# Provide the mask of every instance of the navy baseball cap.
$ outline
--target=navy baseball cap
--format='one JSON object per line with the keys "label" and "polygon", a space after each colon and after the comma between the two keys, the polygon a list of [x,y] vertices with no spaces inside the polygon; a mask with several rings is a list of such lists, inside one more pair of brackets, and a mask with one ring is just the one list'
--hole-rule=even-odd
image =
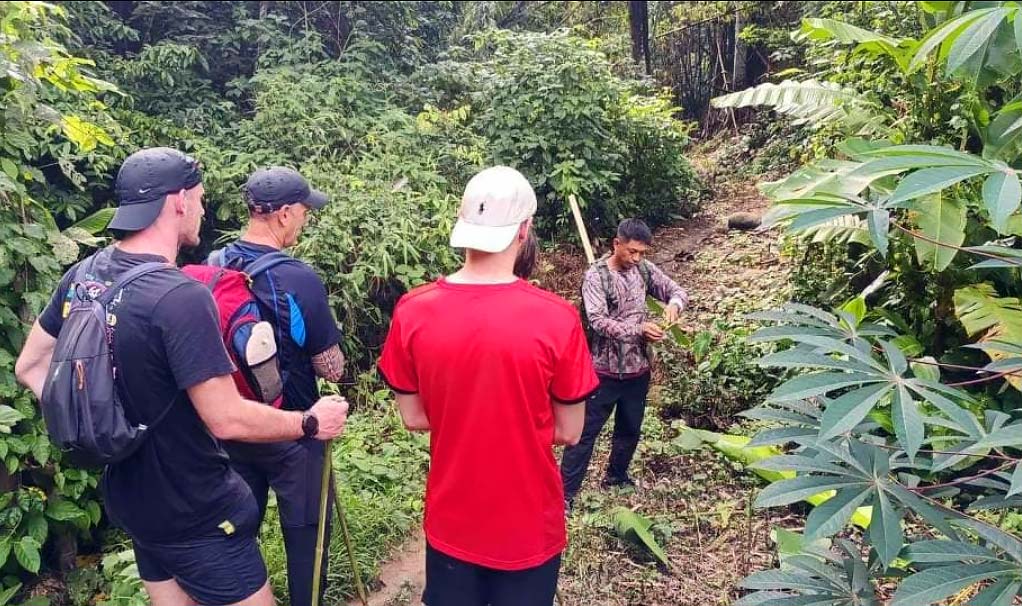
{"label": "navy baseball cap", "polygon": [[251,211],[258,213],[269,213],[291,204],[300,203],[313,210],[321,209],[329,200],[323,192],[312,189],[307,180],[296,171],[285,167],[270,167],[253,172],[245,185],[246,201]]}
{"label": "navy baseball cap", "polygon": [[167,195],[195,187],[203,181],[199,164],[195,159],[177,150],[164,147],[141,149],[125,159],[116,177],[115,190],[118,206],[109,225],[110,229],[126,231],[139,231],[151,225],[160,214]]}

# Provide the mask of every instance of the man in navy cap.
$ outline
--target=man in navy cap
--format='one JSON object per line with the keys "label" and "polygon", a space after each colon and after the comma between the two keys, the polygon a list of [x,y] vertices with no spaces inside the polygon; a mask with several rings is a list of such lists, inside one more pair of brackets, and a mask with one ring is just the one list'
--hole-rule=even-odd
{"label": "man in navy cap", "polygon": [[[241,239],[210,255],[209,263],[243,271],[255,261],[268,255],[279,255],[282,261],[254,278],[251,285],[263,317],[273,323],[283,386],[283,410],[306,411],[318,398],[317,376],[334,383],[342,379],[344,359],[339,346],[341,335],[332,314],[324,284],[310,266],[280,251],[296,244],[310,212],[322,208],[327,202],[326,195],[313,189],[297,171],[283,167],[272,167],[253,172],[243,189],[251,218]],[[327,455],[323,443],[315,440],[300,439],[268,444],[228,443],[227,449],[234,467],[250,485],[258,501],[262,520],[270,486],[276,494],[288,563],[289,600],[292,606],[308,606],[312,600],[312,585],[322,470]]]}
{"label": "man in navy cap", "polygon": [[342,433],[348,406],[339,396],[322,398],[305,413],[279,410],[241,397],[230,374],[235,370],[222,342],[217,308],[207,287],[183,274],[174,264],[181,247],[198,245],[200,224],[204,214],[202,176],[197,161],[171,148],[150,148],[127,157],[117,176],[116,189],[119,205],[110,226],[121,239],[70,268],[33,327],[16,364],[16,378],[40,397],[53,351],[74,296],[96,296],[142,263],[162,263],[166,266],[140,276],[114,295],[107,309],[116,383],[128,421],[149,426],[147,438],[130,457],[106,467],[101,486],[107,516],[132,538],[138,570],[154,606],[226,605],[273,606],[274,601],[258,546],[259,506],[247,484],[231,467],[219,440],[277,442],[302,438],[328,440]]}

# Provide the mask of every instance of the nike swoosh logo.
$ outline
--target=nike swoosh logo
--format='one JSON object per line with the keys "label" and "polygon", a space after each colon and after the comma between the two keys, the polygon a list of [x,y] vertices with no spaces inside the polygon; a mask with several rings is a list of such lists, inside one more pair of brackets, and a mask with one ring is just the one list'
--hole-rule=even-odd
{"label": "nike swoosh logo", "polygon": [[138,192],[140,194],[145,194],[149,192],[153,188],[147,188],[145,189],[139,189]]}

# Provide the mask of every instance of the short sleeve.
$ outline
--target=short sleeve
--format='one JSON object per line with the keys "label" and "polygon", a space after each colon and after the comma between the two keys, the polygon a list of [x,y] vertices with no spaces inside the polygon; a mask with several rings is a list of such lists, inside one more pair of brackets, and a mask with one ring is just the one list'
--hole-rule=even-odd
{"label": "short sleeve", "polygon": [[235,369],[222,341],[218,311],[212,296],[206,287],[199,283],[190,281],[174,288],[161,298],[153,312],[153,323],[161,333],[168,366],[172,373],[178,388],[184,390],[212,378],[231,374]]}
{"label": "short sleeve", "polygon": [[561,351],[556,362],[550,386],[550,393],[554,400],[563,403],[577,403],[585,401],[598,387],[599,381],[594,369],[585,334],[577,313],[574,313],[570,335]]}
{"label": "short sleeve", "polygon": [[43,330],[52,337],[57,338],[61,330],[66,313],[66,307],[69,303],[67,297],[69,287],[78,265],[75,265],[62,277],[50,300],[38,318],[39,323]]}
{"label": "short sleeve", "polygon": [[378,371],[385,382],[394,392],[402,394],[411,394],[418,393],[418,379],[415,369],[412,354],[409,350],[407,339],[402,329],[402,307],[398,304],[393,317],[378,365]]}
{"label": "short sleeve", "polygon": [[304,340],[301,344],[302,349],[311,356],[317,355],[338,344],[341,339],[341,334],[330,308],[326,290],[322,281],[311,268],[302,267],[301,275],[296,275],[294,293],[304,325]]}

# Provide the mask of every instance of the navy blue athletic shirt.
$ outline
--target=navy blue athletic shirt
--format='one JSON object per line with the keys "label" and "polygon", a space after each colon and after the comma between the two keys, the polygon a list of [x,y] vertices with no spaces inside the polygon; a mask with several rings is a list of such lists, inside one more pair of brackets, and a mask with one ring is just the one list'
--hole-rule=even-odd
{"label": "navy blue athletic shirt", "polygon": [[[324,284],[312,268],[299,260],[275,265],[255,279],[252,287],[257,296],[264,316],[275,324],[281,372],[284,379],[284,410],[307,410],[319,399],[319,392],[311,358],[340,343],[341,334],[331,312]],[[226,247],[222,252],[224,265],[240,269],[267,253],[278,252],[274,248],[241,240]]]}
{"label": "navy blue athletic shirt", "polygon": [[[112,521],[137,539],[153,542],[182,540],[215,532],[218,525],[252,493],[240,476],[230,468],[227,457],[219,442],[210,434],[184,390],[209,379],[230,374],[234,368],[221,340],[217,309],[208,288],[176,270],[148,274],[129,284],[108,308],[114,318],[113,353],[118,375],[117,387],[130,422],[150,424],[170,403],[174,407],[130,458],[106,468],[101,486],[106,510]],[[167,262],[160,256],[128,253],[115,249],[100,252],[88,280],[108,284],[134,265],[152,261]],[[69,286],[78,265],[67,271],[39,320],[41,327],[55,338],[62,327]],[[91,257],[79,263],[91,264]]]}

